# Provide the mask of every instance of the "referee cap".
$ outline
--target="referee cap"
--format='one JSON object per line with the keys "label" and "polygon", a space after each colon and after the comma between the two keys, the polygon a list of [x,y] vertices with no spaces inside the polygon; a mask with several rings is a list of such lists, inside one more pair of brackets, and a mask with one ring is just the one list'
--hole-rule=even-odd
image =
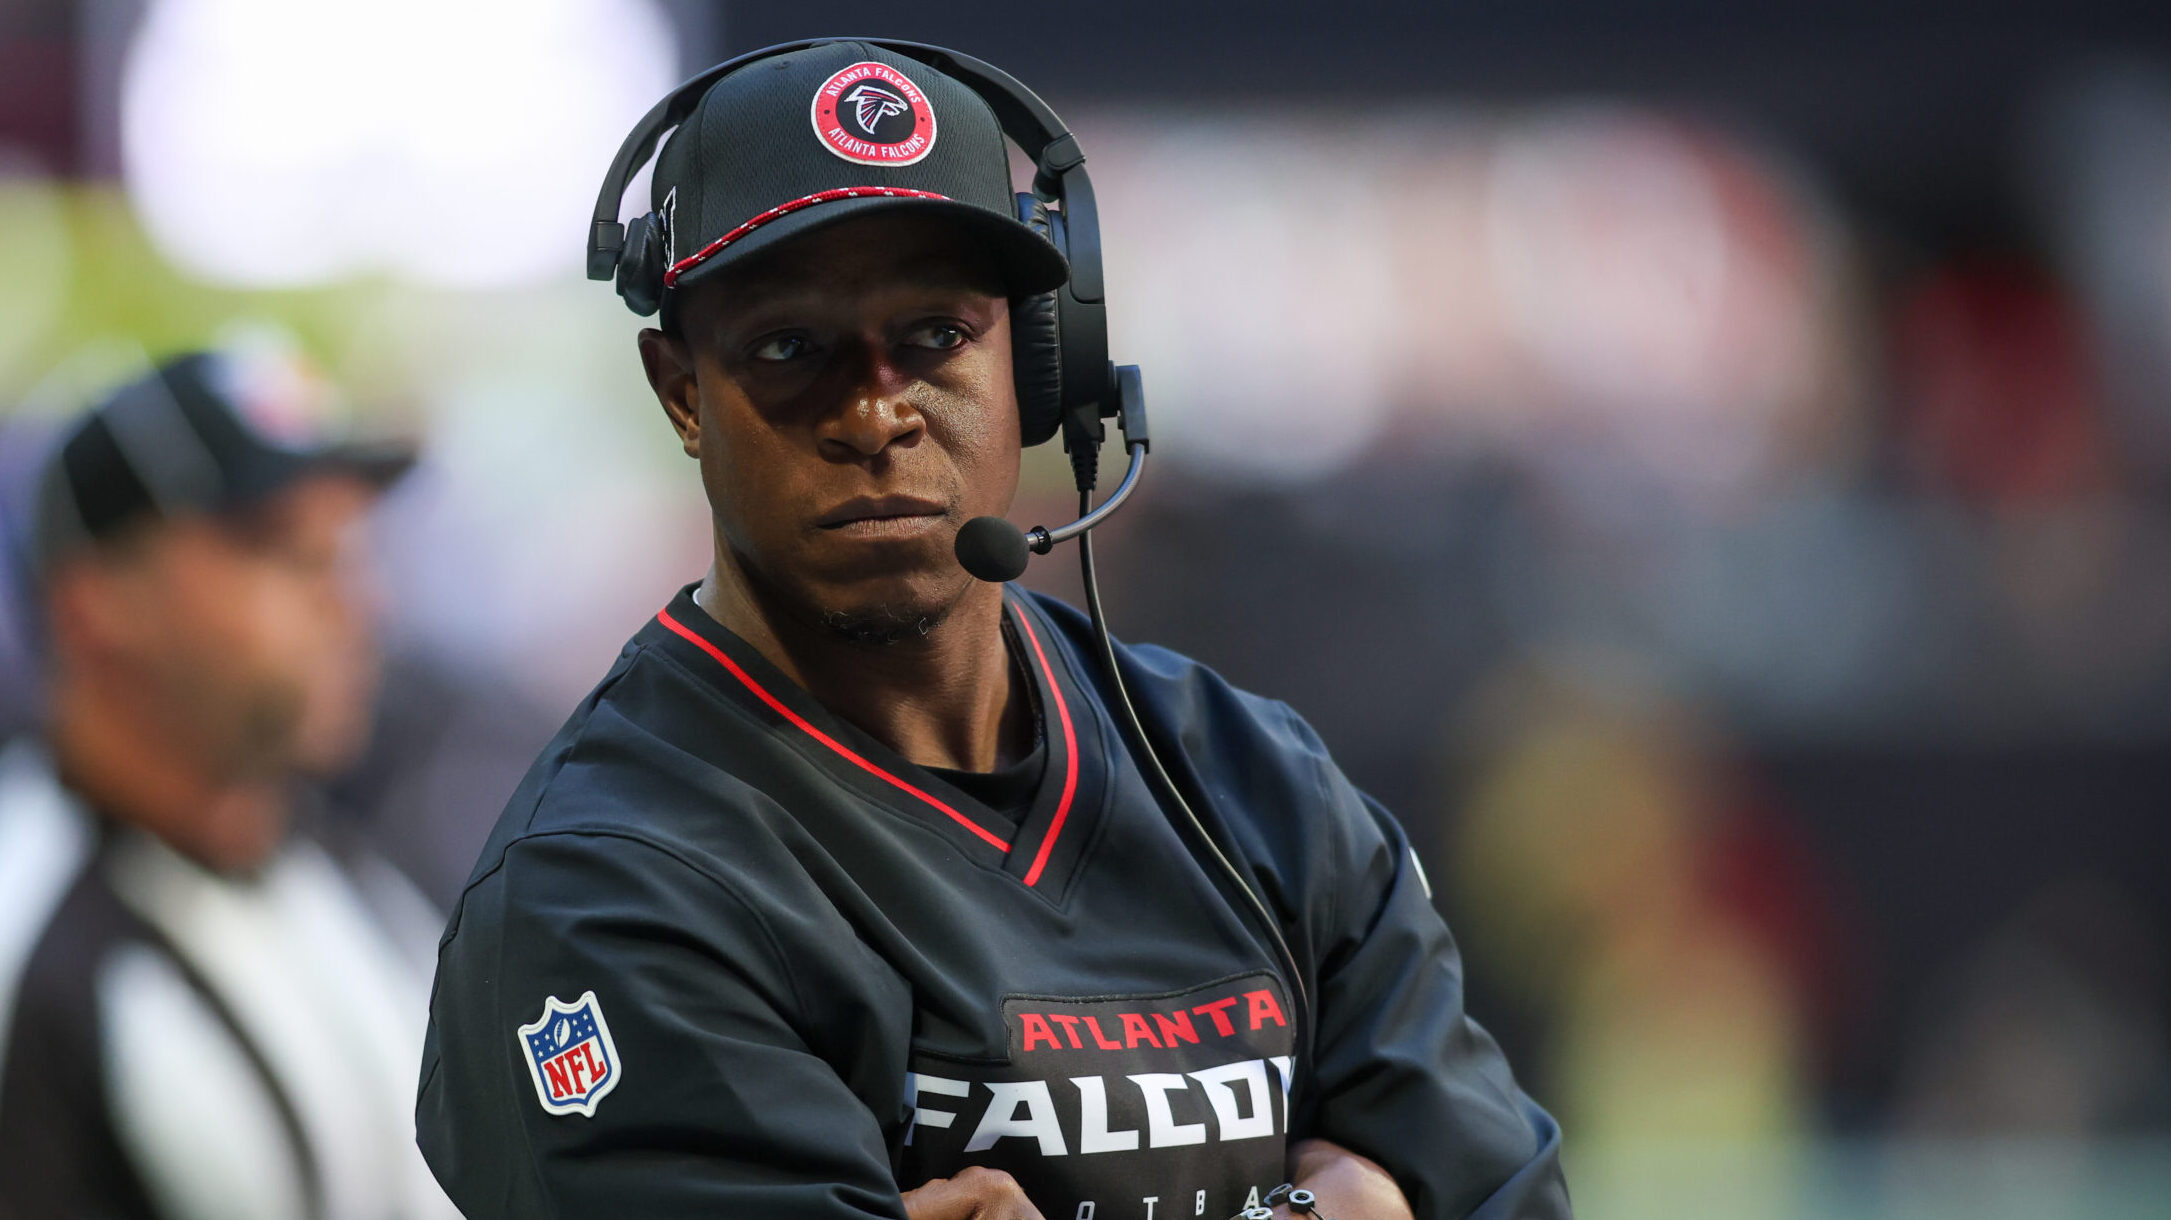
{"label": "referee cap", "polygon": [[361,442],[324,438],[283,381],[236,355],[196,352],[179,356],[110,393],[71,426],[47,458],[40,476],[31,543],[31,563],[42,574],[76,551],[147,521],[226,513],[249,508],[306,478],[344,474],[383,488],[398,479],[415,462],[415,448],[399,441]]}

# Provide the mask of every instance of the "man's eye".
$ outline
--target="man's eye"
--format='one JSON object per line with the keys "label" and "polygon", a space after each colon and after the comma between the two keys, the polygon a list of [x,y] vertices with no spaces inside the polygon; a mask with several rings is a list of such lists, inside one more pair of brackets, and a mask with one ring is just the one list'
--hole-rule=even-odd
{"label": "man's eye", "polygon": [[961,327],[948,324],[937,323],[924,325],[912,331],[907,340],[911,345],[937,350],[952,350],[962,345],[968,336]]}
{"label": "man's eye", "polygon": [[811,345],[804,337],[795,335],[784,335],[770,338],[751,351],[750,358],[757,361],[770,362],[786,362],[799,358],[807,353]]}

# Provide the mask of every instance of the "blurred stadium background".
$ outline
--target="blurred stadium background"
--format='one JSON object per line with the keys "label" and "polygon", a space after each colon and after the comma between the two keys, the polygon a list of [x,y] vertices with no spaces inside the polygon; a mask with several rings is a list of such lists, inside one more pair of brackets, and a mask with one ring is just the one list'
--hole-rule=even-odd
{"label": "blurred stadium background", "polygon": [[[1571,1188],[1589,1217],[2163,1216],[2171,1211],[2171,265],[2171,27],[2108,4],[2068,3],[2025,20],[1847,2],[1625,11],[1618,5],[1157,4],[784,6],[668,0],[4,0],[0,28],[0,491],[19,522],[22,475],[59,419],[149,355],[207,342],[301,350],[369,423],[424,435],[428,461],[380,514],[395,662],[376,750],[342,795],[439,897],[450,897],[519,769],[643,617],[706,563],[703,506],[633,359],[634,319],[579,271],[585,209],[623,129],[673,82],[720,57],[790,37],[862,30],[952,45],[1003,65],[1051,99],[1084,140],[1104,202],[1117,356],[1145,366],[1160,470],[1107,534],[1105,585],[1118,633],[1184,648],[1307,714],[1355,777],[1411,826],[1472,965],[1472,1002],[1567,1129]],[[36,713],[31,627],[0,623],[0,718],[17,730]],[[1019,518],[1062,516],[1063,462],[1037,453]],[[1060,593],[1075,586],[1062,556],[1029,578]]]}

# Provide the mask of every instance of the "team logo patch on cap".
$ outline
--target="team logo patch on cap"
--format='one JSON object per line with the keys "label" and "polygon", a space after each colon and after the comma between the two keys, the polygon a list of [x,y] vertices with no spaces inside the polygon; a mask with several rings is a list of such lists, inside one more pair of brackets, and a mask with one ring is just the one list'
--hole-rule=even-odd
{"label": "team logo patch on cap", "polygon": [[863,60],[830,76],[815,93],[811,117],[816,134],[830,152],[850,162],[877,166],[902,166],[916,163],[928,154],[936,137],[935,116],[923,92],[903,74],[883,63]]}
{"label": "team logo patch on cap", "polygon": [[548,998],[542,1015],[533,1023],[519,1027],[518,1034],[542,1107],[551,1114],[592,1116],[600,1099],[614,1088],[621,1073],[621,1065],[595,993],[590,990],[570,1005],[554,996]]}

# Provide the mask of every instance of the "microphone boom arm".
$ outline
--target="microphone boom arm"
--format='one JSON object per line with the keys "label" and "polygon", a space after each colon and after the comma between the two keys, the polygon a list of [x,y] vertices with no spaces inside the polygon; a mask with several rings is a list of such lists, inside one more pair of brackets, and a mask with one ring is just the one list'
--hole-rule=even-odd
{"label": "microphone boom arm", "polygon": [[1140,480],[1149,445],[1142,439],[1129,439],[1129,463],[1124,477],[1109,497],[1084,516],[1066,525],[1051,530],[1043,526],[1036,526],[1026,532],[1026,545],[1035,554],[1048,554],[1053,546],[1092,529],[1118,509],[1132,492]]}

